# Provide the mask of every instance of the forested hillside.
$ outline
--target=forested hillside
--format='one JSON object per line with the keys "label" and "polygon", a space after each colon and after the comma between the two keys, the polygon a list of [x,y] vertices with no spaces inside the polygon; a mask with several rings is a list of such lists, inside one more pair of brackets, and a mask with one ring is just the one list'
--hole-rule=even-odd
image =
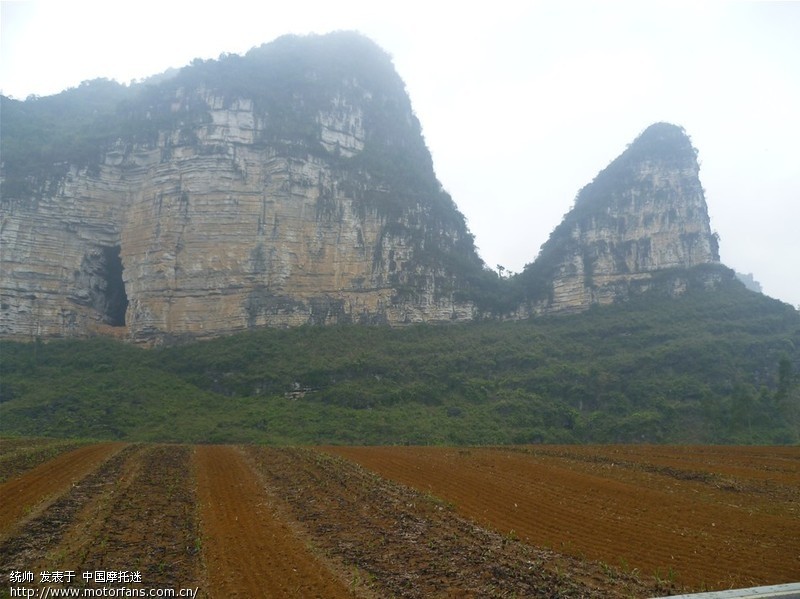
{"label": "forested hillside", "polygon": [[2,344],[1,433],[203,442],[400,444],[480,444],[549,442],[792,443],[800,442],[800,314],[790,306],[750,291],[734,280],[719,290],[690,292],[677,299],[651,293],[621,304],[594,308],[582,314],[506,322],[489,321],[455,325],[396,328],[377,326],[302,327],[289,330],[269,329],[180,346],[147,350],[105,339]]}

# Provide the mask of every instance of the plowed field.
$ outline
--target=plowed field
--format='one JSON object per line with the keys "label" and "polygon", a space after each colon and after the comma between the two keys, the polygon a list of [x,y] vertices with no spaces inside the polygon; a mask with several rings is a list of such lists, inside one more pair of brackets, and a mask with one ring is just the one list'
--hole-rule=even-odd
{"label": "plowed field", "polygon": [[113,444],[103,444],[83,447],[44,462],[21,478],[14,478],[0,487],[0,535],[6,532],[9,527],[20,519],[23,514],[27,514],[47,506],[50,502],[67,491],[70,485],[83,478],[121,447]]}
{"label": "plowed field", "polygon": [[142,575],[138,588],[197,589],[199,597],[647,597],[692,590],[800,581],[800,448],[549,447],[480,448],[296,448],[99,444],[78,447],[61,442],[0,440],[0,464],[7,475],[0,489],[0,597],[9,596],[11,571],[35,571],[37,580],[27,586],[99,587],[105,584],[79,576],[70,584],[39,584],[41,571],[136,571]]}
{"label": "plowed field", "polygon": [[619,447],[566,447],[482,449],[406,448],[333,448],[328,451],[363,464],[378,474],[454,503],[459,513],[485,526],[516,536],[530,544],[667,578],[694,588],[722,588],[776,584],[800,580],[800,448],[660,447],[623,446]]}
{"label": "plowed field", "polygon": [[201,446],[195,452],[202,529],[211,595],[218,597],[279,597],[334,598],[350,596],[346,585],[314,558],[299,537],[293,533],[288,523],[275,514],[271,499],[261,481],[256,477],[240,452],[231,447]]}

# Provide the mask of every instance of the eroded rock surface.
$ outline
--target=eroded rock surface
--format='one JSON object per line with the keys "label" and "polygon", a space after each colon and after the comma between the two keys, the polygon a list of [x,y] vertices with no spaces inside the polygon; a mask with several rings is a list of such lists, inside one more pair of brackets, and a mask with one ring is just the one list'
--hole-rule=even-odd
{"label": "eroded rock surface", "polygon": [[[146,89],[136,98],[120,105],[118,135],[104,144],[98,162],[80,167],[65,162],[49,176],[28,177],[30,185],[5,186],[0,209],[0,336],[24,339],[110,334],[147,343],[213,336],[266,326],[296,326],[301,324],[451,322],[489,316],[523,318],[543,313],[576,311],[626,298],[656,285],[675,295],[687,289],[685,269],[719,262],[716,236],[711,231],[694,148],[681,128],[662,123],[651,126],[581,193],[536,260],[514,282],[502,280],[483,266],[461,213],[439,183],[404,86],[386,54],[364,38],[345,34],[274,42],[246,55],[186,67],[175,81]],[[719,270],[703,279],[712,286]]]}

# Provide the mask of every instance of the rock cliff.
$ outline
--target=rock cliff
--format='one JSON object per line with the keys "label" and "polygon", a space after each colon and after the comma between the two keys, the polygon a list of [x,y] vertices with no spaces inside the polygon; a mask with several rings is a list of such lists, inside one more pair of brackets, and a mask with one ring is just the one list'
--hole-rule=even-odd
{"label": "rock cliff", "polygon": [[284,38],[241,55],[195,62],[172,77],[125,87],[105,81],[91,82],[53,97],[19,102],[3,98],[3,161],[0,215],[0,336],[26,339],[107,334],[149,344],[212,336],[265,326],[293,326],[301,324],[451,322],[489,315],[521,318],[543,313],[573,311],[626,298],[656,284],[678,294],[687,286],[686,268],[719,262],[715,236],[711,232],[694,149],[682,129],[664,123],[650,127],[584,190],[534,262],[513,279],[502,279],[483,265],[461,213],[440,186],[404,86],[387,55],[371,42],[353,33]]}
{"label": "rock cliff", "polygon": [[667,123],[658,123],[649,127],[615,160],[578,194],[573,207],[543,246],[537,259],[520,276],[527,286],[528,298],[520,312],[527,314],[579,311],[595,304],[607,304],[653,288],[676,295],[682,293],[691,284],[714,285],[722,278],[730,279],[731,275],[725,268],[706,268],[701,275],[687,273],[687,269],[719,263],[718,241],[716,235],[712,233],[695,150],[683,129]]}
{"label": "rock cliff", "polygon": [[435,178],[429,154],[404,89],[387,56],[369,41],[350,33],[302,39],[284,38],[241,57],[232,56],[187,67],[177,79],[141,90],[117,117],[126,129],[105,145],[97,162],[81,167],[71,164],[56,174],[28,175],[16,194],[3,193],[0,334],[15,337],[81,336],[99,332],[144,341],[215,335],[262,326],[287,326],[307,323],[378,322],[399,323],[472,319],[473,303],[454,299],[460,284],[450,263],[467,261],[477,272],[483,267],[461,215]]}

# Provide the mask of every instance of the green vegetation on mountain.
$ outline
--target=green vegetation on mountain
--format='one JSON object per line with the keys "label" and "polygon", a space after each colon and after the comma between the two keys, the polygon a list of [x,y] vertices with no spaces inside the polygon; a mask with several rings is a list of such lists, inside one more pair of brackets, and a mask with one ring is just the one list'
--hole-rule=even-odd
{"label": "green vegetation on mountain", "polygon": [[[483,311],[493,311],[501,280],[481,261],[463,216],[436,177],[431,157],[402,81],[386,52],[369,39],[351,31],[318,36],[284,36],[241,55],[225,54],[214,60],[196,60],[180,70],[126,86],[106,80],[89,81],[56,95],[22,101],[1,97],[3,152],[1,198],[26,202],[54,195],[72,166],[91,175],[99,172],[107,150],[128,155],[136,146],[150,148],[160,144],[166,160],[174,143],[198,146],[198,152],[226,151],[217,144],[202,145],[196,132],[212,121],[206,95],[221,99],[228,106],[242,99],[252,102],[253,112],[259,122],[257,143],[271,148],[276,154],[293,158],[325,160],[334,168],[338,187],[364,210],[376,210],[386,219],[385,233],[404,237],[414,248],[412,264],[406,264],[405,273],[393,273],[390,283],[401,293],[415,292],[415,270],[436,272],[436,292],[446,294],[454,291],[476,300]],[[343,104],[360,110],[365,136],[363,150],[352,156],[330,151],[323,144],[320,114],[335,113]]]}
{"label": "green vegetation on mountain", "polygon": [[20,101],[0,95],[0,114],[2,128],[3,178],[0,194],[3,198],[38,197],[54,193],[59,181],[65,176],[70,165],[80,168],[97,169],[108,144],[120,135],[120,122],[117,116],[117,106],[132,92],[118,83],[102,79],[82,83],[79,87],[70,89],[57,95]]}
{"label": "green vegetation on mountain", "polygon": [[[433,276],[435,292],[475,303],[479,318],[471,324],[399,328],[350,326],[265,330],[184,345],[147,350],[107,339],[0,342],[0,434],[202,442],[333,443],[389,444],[402,443],[479,444],[556,442],[800,443],[800,314],[789,306],[746,290],[719,264],[650,272],[651,291],[619,294],[632,299],[575,315],[504,322],[500,318],[546,302],[565,256],[575,257],[591,287],[593,261],[575,232],[596,221],[611,233],[626,227],[624,210],[610,210],[645,198],[657,203],[670,193],[640,179],[643,165],[696,174],[696,154],[683,129],[662,122],[652,126],[578,194],[574,207],[554,231],[535,262],[518,275],[505,278],[483,265],[461,213],[437,180],[418,120],[389,56],[364,36],[345,32],[323,36],[286,36],[242,55],[226,55],[128,86],[105,80],[89,81],[55,96],[19,101],[2,97],[2,202],[33,202],[44,197],[57,199],[59,186],[73,167],[89,178],[102,174],[107,150],[125,156],[139,148],[160,149],[163,161],[171,160],[176,145],[191,146],[201,155],[228,151],[216,142],[203,142],[203,130],[211,121],[210,104],[232,107],[241,100],[254,109],[258,147],[288,160],[326,160],[338,189],[359,210],[379,213],[383,236],[396,237],[413,250],[402,269],[381,268],[397,296],[417,294]],[[322,115],[340,114],[363,118],[364,150],[344,153],[323,143]],[[669,296],[677,275],[689,290],[679,298]],[[264,247],[256,245],[251,258],[266,270]],[[317,217],[334,209],[321,191]],[[685,177],[691,193],[701,189],[695,175]],[[385,260],[381,238],[372,260]]]}
{"label": "green vegetation on mountain", "polygon": [[[578,194],[573,208],[543,246],[540,255],[518,275],[503,278],[482,262],[462,214],[436,177],[431,158],[402,79],[392,65],[391,57],[371,40],[351,31],[318,36],[284,36],[241,55],[225,54],[214,60],[196,60],[186,67],[127,86],[106,80],[89,81],[54,96],[18,101],[2,97],[3,180],[0,197],[24,201],[54,194],[70,166],[96,173],[107,150],[126,153],[137,146],[154,147],[165,134],[185,145],[200,144],[196,132],[211,121],[207,93],[229,105],[242,99],[252,102],[254,114],[261,123],[258,142],[285,156],[326,160],[336,171],[337,186],[364,210],[377,210],[385,219],[384,234],[401,236],[415,249],[403,270],[390,273],[389,282],[400,296],[413,294],[422,286],[416,278],[435,272],[435,293],[474,303],[480,315],[510,315],[523,304],[534,305],[549,298],[562,255],[578,242],[572,234],[576,223],[602,217],[610,202],[618,201],[619,192],[631,186],[638,166],[650,160],[668,168],[690,167],[696,160],[694,148],[682,128],[662,122],[650,127]],[[319,115],[343,105],[357,106],[363,115],[364,150],[352,156],[329,152],[323,144]],[[209,144],[198,151],[213,152],[217,146]],[[162,148],[166,158],[172,141]],[[384,259],[379,250],[374,259]]]}
{"label": "green vegetation on mountain", "polygon": [[[654,189],[651,181],[641,178],[641,168],[646,165],[656,167],[663,172],[693,172],[697,167],[697,152],[683,128],[664,122],[651,125],[636,138],[621,155],[614,160],[577,194],[573,207],[551,233],[534,262],[526,265],[514,282],[518,297],[535,301],[545,299],[552,291],[552,286],[565,255],[582,250],[587,287],[592,285],[593,257],[590,250],[580,246],[583,242],[575,235],[576,231],[603,228],[623,233],[628,223],[618,215],[628,210],[635,215],[640,208],[636,203],[645,200],[664,203],[666,191]],[[696,177],[687,176],[681,182],[685,196],[693,195],[693,185],[701,186]],[[714,246],[713,252],[718,255],[718,239],[714,235],[710,241]]]}
{"label": "green vegetation on mountain", "polygon": [[677,299],[653,293],[619,305],[598,307],[578,315],[538,318],[520,322],[479,322],[453,326],[399,328],[352,326],[266,330],[185,345],[146,350],[107,339],[23,343],[1,342],[0,432],[7,434],[208,442],[399,444],[484,444],[549,442],[800,443],[800,314],[790,306],[746,290],[733,279],[717,291],[692,291]]}
{"label": "green vegetation on mountain", "polygon": [[126,86],[104,79],[92,80],[58,94],[19,101],[2,96],[4,197],[37,193],[35,185],[63,175],[63,167],[98,168],[104,152],[115,144],[156,144],[159,134],[177,130],[186,133],[186,141],[191,143],[192,129],[210,121],[208,107],[198,92],[207,91],[224,98],[229,103],[245,97],[253,102],[255,115],[268,120],[268,126],[262,129],[262,143],[276,144],[299,155],[314,154],[330,158],[320,142],[319,112],[331,108],[331,103],[343,99],[365,108],[366,151],[351,160],[369,170],[370,174],[396,184],[398,180],[418,193],[440,192],[418,120],[414,116],[402,79],[397,74],[388,55],[369,39],[354,33],[344,32],[322,36],[286,36],[253,49],[244,55],[224,54],[217,60],[196,60],[180,70]]}

